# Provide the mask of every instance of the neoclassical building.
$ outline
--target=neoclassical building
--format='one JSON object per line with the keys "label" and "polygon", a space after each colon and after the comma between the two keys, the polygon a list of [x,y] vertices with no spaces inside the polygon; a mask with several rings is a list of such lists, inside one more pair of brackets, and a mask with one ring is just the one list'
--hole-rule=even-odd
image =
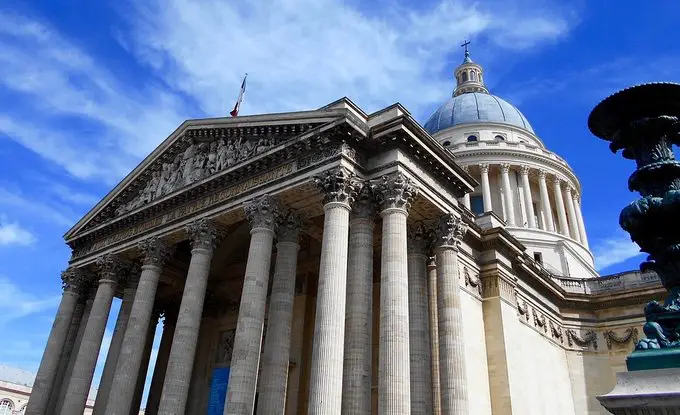
{"label": "neoclassical building", "polygon": [[[519,109],[486,91],[482,68],[468,56],[455,71],[456,85],[453,96],[422,126],[399,103],[369,115],[345,98],[313,111],[186,121],[64,236],[74,253],[62,275],[64,292],[25,413],[76,415],[84,410],[113,297],[122,301],[94,407],[94,414],[131,414],[139,410],[144,377],[153,372],[146,414],[604,414],[595,396],[609,392],[642,328],[644,303],[664,295],[657,275],[631,272],[601,278],[594,269],[580,206],[581,185],[565,160],[548,150]],[[155,367],[149,367],[153,336],[160,319],[164,328]]]}

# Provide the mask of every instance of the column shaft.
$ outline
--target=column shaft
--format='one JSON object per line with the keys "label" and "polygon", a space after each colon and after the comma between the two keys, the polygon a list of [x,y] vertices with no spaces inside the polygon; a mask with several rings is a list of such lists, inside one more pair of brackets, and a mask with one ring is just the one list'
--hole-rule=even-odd
{"label": "column shaft", "polygon": [[546,180],[546,173],[542,169],[539,173],[539,188],[541,200],[541,207],[545,219],[544,230],[551,232],[555,232],[555,227],[553,221],[553,215],[550,203]]}
{"label": "column shaft", "polygon": [[424,238],[426,234],[422,228],[411,229],[409,237],[408,254],[408,295],[410,359],[411,401],[411,414],[420,414],[427,415],[432,414],[432,394],[431,350],[429,336],[430,330],[429,326],[427,280],[427,242]]}
{"label": "column shaft", "polygon": [[561,184],[561,180],[558,178],[554,178],[554,194],[556,207],[558,214],[559,226],[560,228],[558,232],[565,236],[569,236],[569,230],[566,217],[565,206],[562,193]]}
{"label": "column shaft", "polygon": [[185,409],[198,335],[212,257],[217,236],[215,230],[207,220],[202,219],[188,226],[188,231],[192,238],[193,247],[191,253],[191,258],[180,306],[176,327],[173,338],[168,364],[159,407],[159,414],[165,415],[180,414],[184,413]]}
{"label": "column shaft", "polygon": [[347,278],[349,221],[350,207],[346,202],[329,202],[324,205],[324,225],[321,252],[313,346],[311,367],[309,401],[308,413],[314,415],[331,415],[340,413],[342,404],[344,344]]}
{"label": "column shaft", "polygon": [[297,241],[297,229],[291,229],[292,235],[285,234],[280,230],[277,246],[277,253],[270,300],[269,313],[263,358],[262,371],[259,389],[259,395],[257,413],[264,415],[279,413],[284,413],[286,405],[286,397],[288,374],[290,359],[291,338],[293,315],[293,309],[299,245]]}
{"label": "column shaft", "polygon": [[482,194],[483,198],[484,212],[489,212],[493,210],[492,207],[490,187],[489,180],[489,164],[480,164]]}
{"label": "column shaft", "polygon": [[116,290],[117,280],[121,271],[119,261],[110,255],[98,259],[98,263],[102,269],[95,297],[78,353],[61,412],[64,415],[80,414],[84,411],[105,329],[114,295]]}
{"label": "column shaft", "polygon": [[589,246],[583,218],[582,214],[582,210],[578,199],[578,195],[574,194],[573,196],[573,200],[577,218],[580,237],[581,238],[581,242],[587,249]]}
{"label": "column shaft", "polygon": [[[267,294],[269,283],[271,259],[274,236],[275,220],[268,199],[257,199],[245,207],[246,213],[251,223],[251,237],[235,335],[224,415],[252,414],[254,408],[263,331]],[[284,411],[285,405],[279,409]]]}
{"label": "column shaft", "polygon": [[144,343],[151,326],[156,327],[151,322],[156,293],[161,271],[161,264],[167,254],[167,250],[161,242],[154,238],[141,243],[139,247],[145,256],[139,281],[135,286],[136,290],[133,303],[129,305],[130,310],[129,320],[121,347],[120,358],[118,359],[112,384],[112,392],[106,408],[106,414],[127,414],[133,407],[133,401],[134,391],[140,366],[143,359]]}
{"label": "column shaft", "polygon": [[437,303],[437,271],[434,256],[428,259],[428,290],[430,327],[431,361],[432,389],[432,399],[433,415],[441,415],[441,394],[440,381],[439,358],[438,316]]}
{"label": "column shaft", "polygon": [[461,219],[451,215],[446,223],[442,225],[440,240],[446,241],[436,249],[438,301],[438,327],[440,354],[441,408],[443,414],[458,414],[462,415],[468,413],[468,396],[467,389],[462,310],[458,277],[458,245],[466,229]]}
{"label": "column shaft", "polygon": [[157,415],[164,380],[171,348],[172,341],[174,334],[177,316],[176,309],[174,312],[170,312],[166,309],[163,323],[164,327],[153,373],[145,410],[145,415]]}
{"label": "column shaft", "polygon": [[501,164],[501,171],[503,190],[503,194],[505,202],[506,212],[506,217],[505,219],[508,226],[516,226],[515,218],[515,214],[513,193],[511,188],[509,176],[510,166],[509,164]]}
{"label": "column shaft", "polygon": [[[129,276],[132,280],[127,283],[123,293],[123,297],[119,311],[109,349],[103,370],[97,393],[93,412],[99,414],[105,411],[112,387],[113,380],[115,373],[127,327],[134,298],[137,286],[136,276]],[[118,399],[117,393],[114,393],[114,402]]]}
{"label": "column shaft", "polygon": [[467,193],[463,196],[462,201],[464,206],[469,209],[471,208],[470,194],[468,193]]}
{"label": "column shaft", "polygon": [[58,410],[57,404],[61,390],[64,388],[65,378],[66,373],[73,354],[77,353],[77,345],[78,335],[81,325],[84,325],[83,321],[83,317],[85,310],[85,296],[81,294],[73,315],[66,342],[62,351],[59,364],[59,368],[56,376],[50,396],[48,407],[54,409],[57,414]]}
{"label": "column shaft", "polygon": [[522,183],[523,187],[524,196],[526,207],[526,213],[528,225],[531,228],[536,228],[535,214],[533,206],[533,202],[530,184],[529,177],[529,167],[523,166],[521,170]]}
{"label": "column shaft", "polygon": [[575,240],[580,242],[580,233],[573,200],[571,187],[568,183],[565,187],[565,201],[567,208],[568,219],[570,232],[571,237]]}
{"label": "column shaft", "polygon": [[63,348],[66,343],[67,338],[78,300],[77,286],[71,284],[68,270],[62,277],[64,281],[64,290],[43,355],[33,387],[26,413],[31,414],[41,415],[46,412],[52,390],[55,386],[54,382],[59,368],[59,359],[62,355]]}
{"label": "column shaft", "polygon": [[142,351],[142,357],[136,378],[135,387],[130,407],[127,413],[130,415],[137,415],[141,408],[141,403],[143,396],[144,388],[149,367],[150,360],[156,328],[158,321],[157,315],[153,315],[148,327],[148,331]]}
{"label": "column shaft", "polygon": [[366,208],[363,216],[356,213],[360,212],[355,205],[355,215],[350,222],[349,251],[347,282],[347,303],[346,307],[342,403],[342,415],[369,415],[371,411],[372,340],[373,275],[373,243],[374,221],[370,207]]}

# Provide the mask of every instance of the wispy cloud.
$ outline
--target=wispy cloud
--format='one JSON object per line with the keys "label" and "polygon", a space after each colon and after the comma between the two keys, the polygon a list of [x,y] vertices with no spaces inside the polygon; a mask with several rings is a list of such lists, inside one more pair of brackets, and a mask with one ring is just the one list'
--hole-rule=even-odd
{"label": "wispy cloud", "polygon": [[58,304],[60,300],[60,295],[53,295],[42,297],[38,297],[24,290],[5,276],[0,275],[0,291],[4,298],[11,299],[11,301],[0,301],[0,327],[14,320],[22,318],[45,311],[54,309]]}
{"label": "wispy cloud", "polygon": [[592,249],[595,259],[595,263],[598,270],[604,269],[613,265],[620,264],[630,259],[643,255],[640,251],[638,245],[631,241],[628,235],[621,233],[596,243]]}
{"label": "wispy cloud", "polygon": [[5,215],[0,215],[0,246],[7,246],[12,245],[27,246],[32,244],[36,241],[36,237],[30,232],[22,227],[16,222],[9,222]]}
{"label": "wispy cloud", "polygon": [[61,226],[70,226],[74,224],[77,218],[70,209],[64,206],[53,206],[37,200],[32,199],[22,194],[19,190],[0,187],[0,206],[6,209],[10,208],[16,211],[31,215],[41,220],[51,222]]}

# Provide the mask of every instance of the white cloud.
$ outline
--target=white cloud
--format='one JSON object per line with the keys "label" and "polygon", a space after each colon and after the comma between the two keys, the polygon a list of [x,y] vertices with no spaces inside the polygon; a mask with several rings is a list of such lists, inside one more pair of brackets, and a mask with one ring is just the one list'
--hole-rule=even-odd
{"label": "white cloud", "polygon": [[36,237],[30,232],[22,227],[16,222],[7,222],[7,218],[0,214],[0,246],[16,245],[25,246],[33,244],[36,240]]}
{"label": "white cloud", "polygon": [[592,249],[595,259],[595,263],[598,270],[601,270],[610,266],[622,263],[630,259],[643,255],[640,251],[638,245],[631,241],[628,235],[622,233],[598,242]]}
{"label": "white cloud", "polygon": [[30,199],[17,190],[12,190],[0,187],[0,206],[4,208],[10,208],[17,212],[20,212],[24,214],[31,215],[44,221],[54,223],[60,226],[68,227],[73,225],[77,218],[70,209],[64,206],[57,206],[50,205]]}
{"label": "white cloud", "polygon": [[61,295],[53,295],[42,297],[38,297],[24,290],[6,277],[0,274],[0,292],[7,301],[0,301],[0,327],[14,320],[45,311],[54,309],[59,303]]}

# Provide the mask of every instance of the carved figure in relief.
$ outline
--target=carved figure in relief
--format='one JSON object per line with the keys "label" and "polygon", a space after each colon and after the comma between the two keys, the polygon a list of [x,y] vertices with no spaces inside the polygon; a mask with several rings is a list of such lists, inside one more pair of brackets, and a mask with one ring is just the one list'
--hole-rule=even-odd
{"label": "carved figure in relief", "polygon": [[154,194],[154,199],[159,197],[163,195],[163,192],[166,184],[169,179],[171,173],[170,169],[171,165],[167,163],[163,163],[161,172],[159,176],[159,181],[156,187],[155,196]]}
{"label": "carved figure in relief", "polygon": [[226,158],[227,154],[227,146],[224,139],[220,139],[217,141],[216,154],[216,160],[213,168],[213,172],[217,172],[227,167],[227,162]]}
{"label": "carved figure in relief", "polygon": [[204,177],[207,164],[207,160],[208,156],[207,151],[207,143],[202,143],[198,146],[198,150],[191,161],[192,165],[191,174],[189,178],[185,178],[185,184],[189,184],[198,181]]}
{"label": "carved figure in relief", "polygon": [[180,180],[182,172],[181,168],[182,166],[182,156],[178,155],[174,160],[170,168],[170,175],[168,179],[162,192],[162,194],[167,194],[173,191],[177,184],[182,180]]}
{"label": "carved figure in relief", "polygon": [[261,137],[260,137],[255,148],[255,154],[260,154],[264,152],[268,149],[269,145],[269,138],[263,136]]}
{"label": "carved figure in relief", "polygon": [[218,142],[214,141],[210,143],[209,150],[207,157],[207,161],[205,169],[205,174],[211,174],[215,172],[215,168],[217,157],[217,148]]}
{"label": "carved figure in relief", "polygon": [[196,152],[196,146],[195,142],[191,142],[191,143],[184,152],[182,156],[182,174],[183,184],[186,185],[190,184],[192,179],[192,172],[194,165],[194,156]]}
{"label": "carved figure in relief", "polygon": [[255,144],[252,139],[251,141],[247,139],[241,142],[240,141],[238,161],[244,160],[251,156],[254,152],[255,148]]}
{"label": "carved figure in relief", "polygon": [[140,194],[140,198],[143,204],[151,202],[155,197],[157,187],[160,182],[160,171],[157,170],[152,172],[152,175],[147,184]]}
{"label": "carved figure in relief", "polygon": [[226,159],[226,166],[224,167],[229,167],[235,164],[236,163],[237,155],[237,150],[233,142],[229,142],[227,146],[225,157]]}

